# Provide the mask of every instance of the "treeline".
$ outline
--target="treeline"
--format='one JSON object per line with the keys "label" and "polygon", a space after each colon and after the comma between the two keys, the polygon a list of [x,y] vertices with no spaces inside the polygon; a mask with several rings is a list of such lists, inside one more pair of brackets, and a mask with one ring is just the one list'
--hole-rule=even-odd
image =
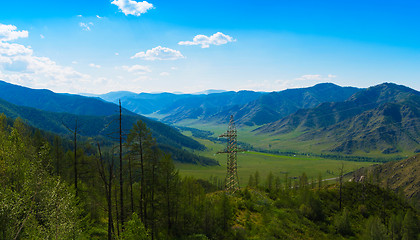
{"label": "treeline", "polygon": [[[115,142],[105,142],[82,138],[77,134],[77,128],[72,129],[75,138],[70,139],[35,130],[18,118],[13,122],[1,114],[0,119],[0,239],[181,239],[187,236],[205,233],[222,239],[229,220],[233,215],[226,216],[225,206],[226,196],[220,193],[208,198],[207,193],[219,190],[216,186],[206,181],[180,177],[173,164],[172,157],[161,150],[144,122],[138,121],[130,131],[121,145]],[[206,218],[202,216],[203,211],[209,211]]]}
{"label": "treeline", "polygon": [[391,161],[396,161],[405,159],[406,158],[401,156],[387,157],[388,158],[382,157],[372,157],[362,156],[348,155],[332,154],[328,154],[320,153],[322,154],[310,153],[305,153],[292,151],[270,150],[258,148],[254,150],[260,152],[265,153],[274,154],[286,156],[304,156],[319,157],[327,159],[340,160],[348,161],[361,162],[372,162],[385,163]]}
{"label": "treeline", "polygon": [[242,237],[237,239],[370,239],[374,240],[383,239],[420,239],[420,232],[419,209],[414,208],[402,195],[394,193],[391,189],[381,189],[375,183],[374,176],[368,177],[366,181],[358,183],[354,182],[346,182],[338,180],[336,185],[324,186],[321,176],[316,180],[307,178],[305,172],[297,179],[288,178],[286,174],[283,179],[271,173],[267,175],[266,179],[261,179],[258,172],[249,176],[248,187],[241,191],[239,195],[233,199],[237,202],[237,233]]}
{"label": "treeline", "polygon": [[341,181],[335,186],[323,186],[321,177],[317,181],[308,179],[305,174],[295,180],[270,174],[263,180],[257,172],[250,177],[248,186],[233,195],[225,194],[221,179],[213,178],[208,181],[180,176],[173,164],[171,156],[161,150],[144,122],[139,121],[132,127],[124,141],[107,144],[96,139],[84,140],[62,138],[55,136],[52,140],[41,132],[33,131],[19,119],[10,124],[3,114],[0,118],[0,239],[199,239],[340,239],[345,238],[368,239],[419,239],[419,213],[403,199],[388,189],[381,189],[369,182],[358,183]]}
{"label": "treeline", "polygon": [[[199,138],[202,139],[206,139],[211,141],[215,143],[225,143],[228,141],[226,140],[228,139],[224,138],[213,137],[214,133],[215,132],[210,131],[202,130],[194,128],[188,127],[184,127],[178,126],[176,127],[182,131],[190,131],[193,137]],[[239,148],[242,150],[249,150],[251,151],[256,150],[251,144],[240,141],[237,142]]]}

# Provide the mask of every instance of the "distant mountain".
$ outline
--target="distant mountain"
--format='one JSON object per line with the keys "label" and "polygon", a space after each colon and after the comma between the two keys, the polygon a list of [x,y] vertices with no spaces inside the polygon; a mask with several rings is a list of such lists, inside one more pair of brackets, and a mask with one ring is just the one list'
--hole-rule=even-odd
{"label": "distant mountain", "polygon": [[255,100],[266,94],[261,92],[245,91],[233,92],[226,92],[209,94],[195,95],[189,96],[179,99],[168,105],[157,113],[167,115],[162,121],[174,123],[187,119],[193,119],[208,120],[214,115],[225,111],[225,110],[238,105],[242,105]]}
{"label": "distant mountain", "polygon": [[120,99],[126,108],[136,113],[143,114],[156,113],[162,117],[161,121],[171,123],[177,123],[184,120],[197,120],[203,122],[209,122],[224,123],[229,121],[230,115],[234,115],[237,123],[241,125],[261,125],[278,120],[300,109],[314,107],[323,102],[339,101],[343,101],[361,89],[350,87],[342,87],[329,83],[322,83],[309,88],[289,89],[284,91],[268,93],[262,92],[246,91],[232,92],[234,91],[210,90],[197,94],[178,94],[164,93],[156,94],[142,93],[138,94],[127,92],[113,92],[99,96],[104,100],[116,103]]}
{"label": "distant mountain", "polygon": [[353,87],[341,87],[331,83],[322,83],[314,86],[306,88],[290,89],[278,92],[274,92],[262,95],[259,98],[244,105],[238,105],[220,112],[210,117],[209,120],[227,122],[230,115],[234,115],[237,123],[250,126],[257,125],[261,125],[276,121],[300,109],[311,108],[325,102],[335,102],[344,101],[352,95],[361,90]]}
{"label": "distant mountain", "polygon": [[113,92],[101,95],[97,95],[103,99],[103,100],[115,103],[117,103],[120,98],[123,105],[129,110],[139,114],[149,114],[156,113],[166,117],[162,119],[165,122],[170,122],[172,123],[186,119],[200,119],[205,118],[226,108],[229,107],[240,104],[244,104],[254,100],[265,93],[249,91],[229,92],[222,90],[209,90],[201,93],[187,94],[161,93],[142,93],[138,94],[129,92]]}
{"label": "distant mountain", "polygon": [[379,150],[385,153],[393,153],[404,150],[414,151],[420,142],[420,92],[414,90],[407,87],[390,83],[384,83],[356,93],[344,102],[324,103],[314,108],[306,109],[302,109],[282,119],[272,123],[267,124],[255,130],[259,134],[279,135],[294,131],[298,131],[302,133],[296,140],[303,141],[317,140],[331,143],[331,151],[347,153],[352,153],[359,150],[368,152],[372,150]]}
{"label": "distant mountain", "polygon": [[[113,115],[118,112],[118,106],[114,104],[104,101],[99,98],[81,96],[79,95],[55,93],[49,90],[41,89],[33,89],[11,84],[0,80],[0,98],[17,105],[36,108],[42,110],[54,112],[64,112],[79,115],[106,116]],[[123,113],[129,115],[133,115],[135,114],[125,109],[124,108]]]}
{"label": "distant mountain", "polygon": [[99,96],[103,99],[110,102],[117,103],[120,98],[122,103],[127,109],[138,114],[150,114],[158,111],[165,108],[169,105],[178,100],[184,98],[191,96],[191,94],[184,94],[162,93],[139,93],[139,94],[128,92],[113,92]]}

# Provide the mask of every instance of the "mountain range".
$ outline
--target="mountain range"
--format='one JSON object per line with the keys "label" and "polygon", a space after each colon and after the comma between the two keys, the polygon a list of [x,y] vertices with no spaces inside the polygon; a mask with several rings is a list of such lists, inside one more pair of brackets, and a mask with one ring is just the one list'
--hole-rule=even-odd
{"label": "mountain range", "polygon": [[357,92],[344,102],[329,102],[323,103],[314,108],[301,109],[286,117],[260,127],[254,131],[259,134],[282,135],[295,131],[302,133],[295,139],[301,141],[310,141],[316,139],[330,143],[331,147],[327,150],[335,152],[352,153],[359,151],[366,151],[379,150],[386,154],[407,150],[415,151],[419,148],[420,136],[420,92],[414,90],[404,86],[390,83],[385,83]]}
{"label": "mountain range", "polygon": [[[0,97],[16,105],[11,105],[6,102],[0,102],[3,106],[3,111],[14,117],[20,116],[36,127],[60,133],[68,131],[61,122],[66,121],[70,124],[77,117],[86,123],[86,135],[99,134],[119,108],[115,103],[121,100],[128,124],[132,124],[138,119],[145,120],[157,139],[179,148],[199,149],[205,147],[195,141],[184,136],[177,130],[164,124],[185,125],[186,121],[197,124],[227,124],[229,117],[233,115],[238,126],[254,126],[253,134],[269,138],[284,139],[297,145],[307,146],[302,142],[323,147],[319,150],[347,154],[376,152],[384,154],[420,151],[420,127],[420,92],[404,86],[391,83],[385,83],[364,89],[352,87],[343,87],[330,83],[322,83],[311,87],[285,90],[280,92],[228,91],[211,91],[199,94],[148,93],[114,92],[94,97],[54,93],[48,90],[36,90],[0,82]],[[141,113],[151,116],[157,116],[161,122],[137,115]],[[30,107],[38,109],[16,110],[24,107]],[[39,110],[46,110],[41,113],[34,113]]]}
{"label": "mountain range", "polygon": [[350,87],[341,87],[331,83],[324,83],[306,88],[290,89],[278,92],[273,92],[269,93],[265,92],[244,91],[232,92],[234,91],[217,92],[211,91],[205,94],[180,94],[162,93],[158,94],[142,93],[138,94],[130,92],[113,92],[97,96],[105,100],[116,103],[120,99],[125,107],[134,112],[141,114],[148,114],[155,113],[154,116],[160,116],[161,121],[169,123],[177,124],[185,120],[197,120],[201,122],[228,123],[231,114],[235,117],[237,124],[253,126],[254,125],[260,125],[275,121],[294,112],[299,109],[314,107],[323,102],[338,101],[343,101],[361,89]]}
{"label": "mountain range", "polygon": [[214,93],[197,95],[163,93],[159,94],[138,94],[126,92],[118,94],[128,102],[127,108],[133,111],[137,109],[129,105],[146,107],[153,105],[147,112],[159,117],[162,122],[182,125],[187,120],[196,124],[226,124],[232,114],[238,126],[252,126],[256,127],[253,134],[275,136],[279,139],[293,132],[290,141],[307,143],[312,142],[316,145],[323,145],[322,151],[352,154],[357,152],[368,153],[373,151],[385,154],[389,154],[407,151],[412,152],[420,150],[419,141],[420,93],[405,86],[389,83],[385,83],[365,89],[350,87],[343,87],[330,83],[322,83],[311,87],[294,89],[268,93],[247,91]]}
{"label": "mountain range", "polygon": [[[47,90],[40,90],[27,88],[11,84],[4,82],[0,82],[0,113],[4,113],[9,118],[21,118],[28,124],[36,128],[57,134],[64,135],[69,134],[69,129],[74,129],[77,120],[78,131],[81,136],[89,137],[102,136],[112,140],[116,135],[116,129],[118,129],[118,116],[119,106],[115,104],[107,102],[102,99],[69,94],[60,94]],[[176,129],[163,123],[156,121],[123,109],[122,127],[124,134],[127,134],[135,122],[140,120],[146,123],[159,145],[173,155],[176,160],[181,162],[200,163],[207,165],[211,165],[218,164],[214,160],[196,156],[184,149],[203,150],[205,146],[196,141],[182,134]]]}

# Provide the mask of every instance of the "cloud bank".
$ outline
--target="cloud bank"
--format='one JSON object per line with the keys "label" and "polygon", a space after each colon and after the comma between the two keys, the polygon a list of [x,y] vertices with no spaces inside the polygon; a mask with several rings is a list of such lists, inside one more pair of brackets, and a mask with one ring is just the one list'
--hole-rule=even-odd
{"label": "cloud bank", "polygon": [[46,57],[35,56],[31,48],[17,43],[10,43],[9,41],[28,37],[28,31],[17,31],[17,26],[0,24],[0,79],[13,83],[38,88],[48,88],[58,90],[64,90],[77,92],[81,90],[83,85],[88,82],[94,81],[89,75],[83,74],[76,71],[70,67],[61,66],[52,60]]}
{"label": "cloud bank", "polygon": [[19,38],[27,38],[28,36],[28,31],[16,31],[17,29],[17,27],[12,25],[8,25],[0,24],[0,41],[10,41],[15,40]]}

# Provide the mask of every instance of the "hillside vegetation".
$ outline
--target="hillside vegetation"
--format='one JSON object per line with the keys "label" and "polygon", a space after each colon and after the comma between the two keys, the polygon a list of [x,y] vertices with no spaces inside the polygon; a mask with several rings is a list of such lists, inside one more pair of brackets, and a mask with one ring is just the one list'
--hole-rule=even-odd
{"label": "hillside vegetation", "polygon": [[42,136],[33,133],[18,119],[11,126],[7,126],[5,116],[0,116],[0,142],[2,147],[0,154],[0,239],[182,239],[419,239],[419,212],[393,191],[379,188],[373,181],[355,182],[338,182],[334,185],[326,185],[321,181],[309,181],[305,173],[296,179],[285,178],[271,173],[264,180],[256,173],[249,176],[248,186],[232,195],[220,190],[223,186],[218,182],[210,182],[189,177],[180,177],[170,158],[153,148],[153,140],[138,131],[129,130],[132,137],[141,134],[144,146],[144,171],[140,164],[138,142],[130,140],[127,146],[132,151],[124,156],[122,172],[123,182],[119,182],[114,174],[119,172],[120,167],[112,160],[115,156],[111,149],[99,149],[87,144],[78,150],[77,164],[79,171],[76,181],[79,185],[74,185],[72,153],[60,147],[60,140],[50,143]]}
{"label": "hillside vegetation", "polygon": [[324,150],[349,154],[359,151],[364,152],[377,151],[387,154],[408,151],[414,152],[418,149],[420,120],[420,93],[407,87],[394,84],[385,83],[359,92],[344,102],[324,103],[314,108],[300,110],[282,119],[256,129],[254,133],[279,136],[293,132],[300,132],[299,136],[288,140],[301,142],[316,141],[325,145]]}
{"label": "hillside vegetation", "polygon": [[407,198],[412,200],[419,208],[420,206],[420,154],[416,154],[418,155],[399,161],[394,161],[379,165],[375,165],[370,167],[364,167],[353,173],[353,177],[355,181],[361,181],[368,176],[372,177],[371,181],[373,181],[383,188],[391,189],[395,192],[402,194]]}
{"label": "hillside vegetation", "polygon": [[[105,139],[112,142],[118,140],[118,117],[119,107],[115,104],[104,102],[103,100],[67,94],[63,95],[46,90],[36,90],[22,87],[10,84],[4,82],[0,82],[0,98],[12,98],[16,102],[46,109],[50,109],[50,111],[41,110],[36,108],[16,105],[0,99],[0,112],[13,119],[20,118],[29,125],[42,130],[62,135],[69,135],[71,129],[75,129],[77,121],[78,134],[84,137],[91,138],[95,137]],[[123,109],[122,128],[125,136],[133,124],[140,120],[146,123],[151,130],[152,135],[157,141],[159,145],[169,153],[171,153],[176,161],[188,163],[208,165],[219,165],[213,159],[197,156],[187,149],[198,150],[204,150],[205,146],[190,138],[182,134],[176,129],[162,123],[133,113]],[[73,114],[68,112],[75,112],[79,114]],[[95,115],[83,115],[85,114],[97,114]],[[93,108],[96,112],[92,112]]]}

